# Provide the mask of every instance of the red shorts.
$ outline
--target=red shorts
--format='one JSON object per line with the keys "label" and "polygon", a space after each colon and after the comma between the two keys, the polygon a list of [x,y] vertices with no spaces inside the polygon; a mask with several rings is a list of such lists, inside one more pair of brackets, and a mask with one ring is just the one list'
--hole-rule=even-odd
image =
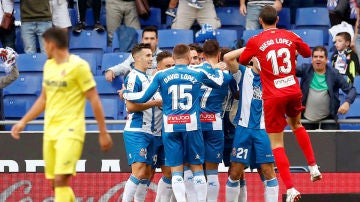
{"label": "red shorts", "polygon": [[284,129],[287,124],[286,117],[295,117],[301,113],[305,108],[302,104],[302,94],[298,94],[294,95],[290,95],[285,97],[280,97],[272,98],[264,100],[264,105],[265,125],[266,131],[269,133],[276,133],[283,132]]}

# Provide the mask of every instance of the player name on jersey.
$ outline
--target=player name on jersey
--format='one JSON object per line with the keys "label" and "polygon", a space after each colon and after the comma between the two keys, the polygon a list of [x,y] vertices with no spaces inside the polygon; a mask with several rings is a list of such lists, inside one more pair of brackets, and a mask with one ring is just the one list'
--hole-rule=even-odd
{"label": "player name on jersey", "polygon": [[164,80],[165,83],[167,83],[172,80],[175,79],[184,79],[189,81],[193,83],[194,83],[198,82],[196,78],[191,75],[187,74],[171,74],[167,76],[166,76]]}
{"label": "player name on jersey", "polygon": [[289,39],[280,38],[276,38],[275,41],[272,39],[269,40],[264,42],[259,48],[261,51],[265,51],[266,49],[267,48],[272,45],[277,44],[285,44],[290,47],[292,45],[292,41],[288,40]]}

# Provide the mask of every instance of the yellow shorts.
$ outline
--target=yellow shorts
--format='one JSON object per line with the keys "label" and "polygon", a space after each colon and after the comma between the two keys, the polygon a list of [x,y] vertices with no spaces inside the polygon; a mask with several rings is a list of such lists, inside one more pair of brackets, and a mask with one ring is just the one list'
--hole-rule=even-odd
{"label": "yellow shorts", "polygon": [[63,139],[53,140],[43,140],[43,157],[45,164],[45,177],[48,179],[54,179],[55,175],[69,174],[76,175],[76,165],[81,156],[83,147],[83,142],[74,139],[64,138]]}

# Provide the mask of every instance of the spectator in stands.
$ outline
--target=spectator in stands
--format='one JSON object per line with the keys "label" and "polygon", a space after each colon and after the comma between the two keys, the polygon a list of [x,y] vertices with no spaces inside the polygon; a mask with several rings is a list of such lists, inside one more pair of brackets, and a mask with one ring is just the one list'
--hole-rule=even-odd
{"label": "spectator in stands", "polygon": [[[4,112],[4,108],[3,97],[2,89],[9,85],[10,84],[18,78],[19,74],[17,67],[15,66],[16,62],[16,53],[12,48],[8,48],[4,49],[5,48],[0,48],[0,58],[3,62],[2,66],[6,69],[5,70],[6,75],[0,77],[0,119],[1,121],[5,119]],[[0,125],[0,131],[4,131],[5,130],[5,126],[4,125]]]}
{"label": "spectator in stands", "polygon": [[[85,29],[86,24],[85,23],[85,19],[87,7],[87,0],[78,0],[78,2],[79,20],[78,24],[74,27],[73,32],[78,33],[79,33],[84,29]],[[104,26],[100,24],[100,18],[101,4],[101,0],[92,0],[91,2],[91,6],[93,10],[93,15],[95,24],[94,26],[94,30],[98,32],[102,32],[106,30],[105,29]]]}
{"label": "spectator in stands", "polygon": [[356,16],[356,5],[357,7],[355,0],[327,0],[327,7],[329,11],[329,15],[331,26],[333,26],[339,24],[343,21],[347,22],[353,26],[355,25],[357,19]]}
{"label": "spectator in stands", "polygon": [[264,6],[271,5],[279,12],[282,8],[282,6],[283,0],[271,0],[267,1],[261,0],[248,0],[246,4],[246,0],[240,0],[240,13],[244,16],[246,16],[246,30],[250,30],[261,29],[261,26],[259,22],[259,16],[260,12]]}
{"label": "spectator in stands", "polygon": [[348,79],[346,80],[350,83],[354,83],[354,79],[356,75],[359,75],[359,67],[360,69],[359,60],[357,54],[352,50],[350,46],[351,42],[351,37],[349,33],[347,32],[341,32],[336,35],[335,40],[335,46],[337,51],[333,54],[331,58],[331,62],[332,66],[338,70],[342,75],[346,75]]}
{"label": "spectator in stands", "polygon": [[[168,7],[168,8],[165,13],[166,14],[170,16],[175,18],[176,16],[175,9],[179,1],[180,0],[170,0]],[[189,0],[189,1],[188,5],[194,8],[198,9],[202,9],[203,7],[201,3],[204,3],[204,0]]]}
{"label": "spectator in stands", "polygon": [[[339,129],[339,125],[336,123],[322,123],[321,126],[318,122],[325,119],[331,119],[336,121],[338,118],[337,114],[346,114],[348,111],[350,106],[354,101],[356,97],[356,89],[344,79],[342,75],[334,68],[327,65],[328,57],[327,49],[322,46],[316,46],[312,52],[312,64],[304,64],[296,68],[296,76],[301,77],[301,89],[303,94],[302,103],[306,108],[303,114],[304,118],[315,123],[303,123],[304,127],[308,130],[315,129]],[[345,101],[340,106],[339,89],[346,93]]]}
{"label": "spectator in stands", "polygon": [[37,39],[39,42],[41,53],[45,53],[43,42],[41,39],[41,35],[48,29],[52,27],[52,17],[50,9],[50,5],[49,1],[39,0],[20,0],[21,24],[21,35],[24,45],[24,53],[37,53]]}
{"label": "spectator in stands", "polygon": [[70,19],[68,8],[68,4],[66,0],[51,0],[49,1],[50,5],[50,9],[52,14],[52,21],[54,26],[64,29],[67,31],[69,27],[73,26],[72,25]]}
{"label": "spectator in stands", "polygon": [[[148,43],[150,44],[153,56],[152,65],[151,69],[150,69],[146,72],[148,76],[151,76],[153,71],[155,70],[157,65],[156,62],[156,55],[162,51],[158,48],[158,32],[156,27],[150,26],[145,28],[144,29],[142,33],[142,39],[141,43]],[[134,60],[133,56],[129,54],[129,56],[125,61],[106,70],[105,77],[107,81],[112,82],[113,78],[115,78],[115,76],[123,75],[127,72],[131,70],[133,68]]]}
{"label": "spectator in stands", "polygon": [[194,22],[196,20],[200,25],[207,24],[211,25],[214,29],[220,28],[221,27],[221,23],[218,17],[217,16],[214,5],[212,0],[208,0],[203,3],[202,4],[203,8],[202,9],[198,9],[193,7],[189,7],[188,2],[187,0],[179,0],[179,3],[176,16],[171,27],[173,29],[190,29]]}
{"label": "spectator in stands", "polygon": [[[12,29],[6,30],[0,27],[0,38],[2,45],[2,47],[10,47],[13,49],[15,49],[15,40],[16,36],[15,29],[15,25],[14,25],[10,28]],[[1,22],[4,15],[4,13],[12,13],[14,8],[14,1],[12,0],[2,0],[0,6],[0,22]]]}
{"label": "spectator in stands", "polygon": [[355,25],[355,30],[354,30],[355,32],[353,42],[354,45],[355,43],[355,47],[358,57],[360,57],[360,37],[358,33],[359,33],[360,25],[359,27],[360,19],[360,11],[359,6],[360,4],[360,0],[356,0],[356,13],[357,19]]}
{"label": "spectator in stands", "polygon": [[122,21],[124,21],[124,24],[129,27],[132,27],[136,29],[140,29],[140,24],[138,16],[136,9],[135,0],[107,0],[106,3],[106,21],[108,33],[109,42],[111,43],[112,39],[112,35],[115,30],[121,25]]}

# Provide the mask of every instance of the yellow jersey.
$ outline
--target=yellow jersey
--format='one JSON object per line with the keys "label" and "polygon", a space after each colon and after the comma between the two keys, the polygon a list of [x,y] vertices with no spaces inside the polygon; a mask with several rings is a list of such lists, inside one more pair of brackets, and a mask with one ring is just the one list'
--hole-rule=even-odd
{"label": "yellow jersey", "polygon": [[44,139],[49,140],[56,140],[59,138],[71,138],[84,141],[85,131],[85,103],[86,101],[85,92],[96,85],[88,63],[79,57],[71,54],[67,63],[57,64],[54,59],[48,59],[44,65],[43,78],[43,88],[46,94],[46,98],[44,132]]}

